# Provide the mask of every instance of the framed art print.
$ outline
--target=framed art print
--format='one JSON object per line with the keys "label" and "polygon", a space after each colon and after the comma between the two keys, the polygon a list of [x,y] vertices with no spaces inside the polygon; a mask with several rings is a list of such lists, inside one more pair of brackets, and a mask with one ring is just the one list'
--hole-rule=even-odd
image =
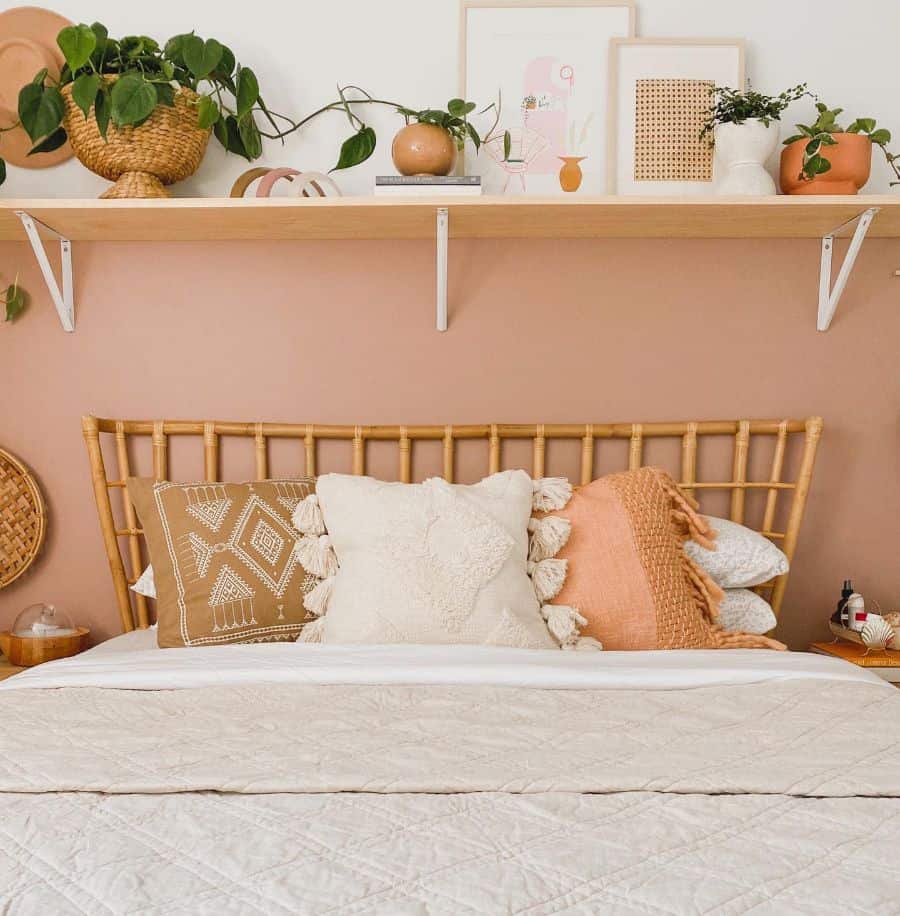
{"label": "framed art print", "polygon": [[[605,184],[607,148],[609,53],[611,40],[634,35],[634,0],[546,0],[539,2],[507,2],[501,0],[461,0],[461,96],[477,103],[480,109],[501,98],[501,116],[495,138],[485,144],[476,160],[474,150],[467,148],[466,173],[482,174],[486,190],[496,192],[506,189],[537,194],[561,193],[559,174],[563,157],[580,157],[584,192],[602,195]],[[504,158],[502,132],[509,131],[511,142],[509,156]],[[490,127],[486,115],[478,126]]]}
{"label": "framed art print", "polygon": [[716,86],[744,87],[744,42],[739,39],[658,39],[630,38],[611,40],[609,59],[609,99],[607,129],[607,194],[697,195],[712,194],[715,175],[713,148],[699,135],[711,105],[711,89]]}

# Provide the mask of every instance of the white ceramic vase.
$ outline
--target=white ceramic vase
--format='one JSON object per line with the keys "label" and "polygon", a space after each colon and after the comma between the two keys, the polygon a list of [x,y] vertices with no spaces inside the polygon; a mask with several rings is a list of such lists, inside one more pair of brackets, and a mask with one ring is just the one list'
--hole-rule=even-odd
{"label": "white ceramic vase", "polygon": [[775,182],[765,167],[765,163],[774,151],[778,141],[777,121],[767,125],[757,119],[750,119],[741,124],[731,123],[718,124],[715,128],[715,150],[718,163],[718,177],[715,190],[717,194],[728,196],[764,196],[777,194]]}

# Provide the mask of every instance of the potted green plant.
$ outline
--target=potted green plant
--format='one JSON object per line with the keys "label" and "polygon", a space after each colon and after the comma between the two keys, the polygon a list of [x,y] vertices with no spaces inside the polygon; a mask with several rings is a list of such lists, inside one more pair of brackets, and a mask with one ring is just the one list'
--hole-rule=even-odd
{"label": "potted green plant", "polygon": [[812,125],[797,124],[798,133],[786,138],[781,160],[781,187],[786,194],[856,194],[867,182],[870,174],[873,144],[880,147],[897,180],[891,185],[900,184],[900,159],[887,148],[891,140],[891,131],[877,126],[875,119],[866,117],[856,119],[845,129],[836,120],[843,112],[842,108],[829,109],[824,103],[816,102],[817,119]]}
{"label": "potted green plant", "polygon": [[294,121],[270,111],[263,101],[254,71],[238,64],[232,51],[214,38],[204,40],[193,33],[174,36],[162,46],[147,35],[110,39],[106,27],[99,23],[72,25],[61,30],[56,40],[67,61],[57,82],[43,69],[19,92],[18,118],[34,144],[33,152],[49,151],[69,140],[78,159],[93,172],[116,182],[102,197],[167,197],[163,186],[188,177],[200,165],[211,131],[226,150],[252,161],[262,153],[262,135],[255,118],[261,114],[273,130],[265,136],[283,137],[286,132],[278,123],[291,127]]}
{"label": "potted green plant", "polygon": [[789,104],[809,94],[806,84],[801,84],[784,91],[776,96],[768,96],[751,89],[743,91],[727,87],[713,88],[709,115],[701,131],[701,138],[708,137],[714,144],[723,174],[717,179],[716,192],[723,195],[770,195],[776,193],[775,183],[765,168],[765,162],[774,151],[778,141],[777,123]]}

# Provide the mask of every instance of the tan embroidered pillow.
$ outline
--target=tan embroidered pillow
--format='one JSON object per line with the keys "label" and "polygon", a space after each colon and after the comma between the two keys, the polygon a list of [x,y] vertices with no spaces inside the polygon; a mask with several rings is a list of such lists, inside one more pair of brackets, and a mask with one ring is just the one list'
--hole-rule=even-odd
{"label": "tan embroidered pillow", "polygon": [[763,636],[724,631],[718,624],[718,605],[724,593],[685,553],[683,546],[689,536],[712,549],[714,533],[666,472],[650,467],[600,478],[577,491],[564,509],[551,514],[570,520],[571,535],[557,556],[568,561],[568,574],[555,602],[576,608],[587,621],[581,632],[601,641],[606,650],[641,650],[687,648],[785,648],[782,644]]}
{"label": "tan embroidered pillow", "polygon": [[296,640],[308,615],[303,605],[303,595],[316,582],[297,561],[294,551],[297,536],[290,519],[295,506],[316,488],[314,479],[273,480],[248,483],[201,483],[183,484],[130,478],[126,484],[145,533],[156,582],[159,647],[208,646],[235,643]]}

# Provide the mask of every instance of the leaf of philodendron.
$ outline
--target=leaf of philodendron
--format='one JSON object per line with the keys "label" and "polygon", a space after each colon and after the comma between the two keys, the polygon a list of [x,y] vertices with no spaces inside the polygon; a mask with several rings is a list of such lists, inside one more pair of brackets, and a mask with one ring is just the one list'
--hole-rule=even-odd
{"label": "leaf of philodendron", "polygon": [[330,171],[336,171],[352,167],[366,161],[372,154],[376,147],[376,136],[374,131],[371,127],[365,126],[355,134],[350,137],[342,144],[338,162]]}
{"label": "leaf of philodendron", "polygon": [[251,69],[241,67],[238,72],[236,86],[237,117],[241,118],[251,111],[259,97],[259,85],[255,75]]}
{"label": "leaf of philodendron", "polygon": [[154,85],[156,90],[158,103],[170,107],[174,107],[175,103],[175,90],[169,83],[161,82],[155,82]]}
{"label": "leaf of philodendron", "polygon": [[30,150],[27,156],[54,151],[64,145],[68,139],[66,131],[63,127],[59,128]]}
{"label": "leaf of philodendron", "polygon": [[20,90],[18,104],[19,116],[23,126],[32,141],[35,142],[55,131],[61,123],[64,115],[64,102],[61,94],[55,86],[47,87],[34,83],[29,83]]}
{"label": "leaf of philodendron", "polygon": [[238,120],[238,129],[248,160],[252,160],[258,158],[262,152],[262,139],[252,114],[248,114]]}
{"label": "leaf of philodendron", "polygon": [[206,130],[213,126],[220,119],[220,111],[215,101],[208,96],[201,96],[198,105],[198,125],[201,129]]}
{"label": "leaf of philodendron", "polygon": [[106,140],[111,111],[109,94],[107,90],[101,89],[96,96],[94,106],[94,114],[99,133],[104,140]]}
{"label": "leaf of philodendron", "polygon": [[509,130],[505,130],[503,140],[504,157],[504,161],[508,161],[511,153],[511,142],[512,144],[511,134]]}
{"label": "leaf of philodendron", "polygon": [[249,160],[250,159],[244,146],[239,131],[237,120],[234,116],[228,115],[225,119],[221,118],[214,124],[214,134],[226,151],[235,153]]}
{"label": "leaf of philodendron", "polygon": [[85,119],[89,117],[91,108],[98,92],[101,80],[99,74],[85,73],[78,76],[73,83],[72,92],[72,99],[82,112]]}
{"label": "leaf of philodendron", "polygon": [[7,288],[4,295],[6,310],[5,321],[14,321],[25,309],[27,302],[25,293],[23,289],[13,284]]}
{"label": "leaf of philodendron", "polygon": [[97,37],[91,27],[83,24],[79,24],[62,29],[57,36],[57,43],[65,58],[68,65],[73,72],[79,69],[87,63],[97,44]]}
{"label": "leaf of philodendron", "polygon": [[132,73],[121,77],[113,86],[110,95],[112,120],[118,126],[133,125],[146,119],[156,106],[158,100],[155,87],[140,76]]}
{"label": "leaf of philodendron", "polygon": [[186,37],[183,46],[183,57],[188,68],[197,79],[204,79],[213,71],[220,62],[223,56],[223,46],[213,38],[204,41],[197,36],[192,35]]}
{"label": "leaf of philodendron", "polygon": [[475,148],[477,154],[480,149],[481,142],[481,138],[473,124],[467,122],[466,127],[469,136]]}
{"label": "leaf of philodendron", "polygon": [[887,129],[881,128],[870,133],[870,140],[874,143],[883,146],[890,142],[892,138],[891,132]]}

